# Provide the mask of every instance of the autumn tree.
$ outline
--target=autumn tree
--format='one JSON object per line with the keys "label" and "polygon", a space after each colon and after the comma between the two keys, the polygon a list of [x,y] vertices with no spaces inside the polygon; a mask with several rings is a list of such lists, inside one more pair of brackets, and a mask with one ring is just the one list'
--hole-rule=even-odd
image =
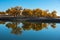
{"label": "autumn tree", "polygon": [[22,13],[22,15],[25,15],[23,16],[29,17],[33,15],[32,11],[33,13],[33,11],[29,9],[24,9]]}
{"label": "autumn tree", "polygon": [[6,13],[8,13],[8,15],[19,16],[21,12],[22,8],[23,7],[17,7],[19,6],[12,8],[11,8],[7,10],[6,9]]}
{"label": "autumn tree", "polygon": [[28,17],[44,17],[53,18],[57,18],[57,12],[55,11],[50,12],[52,13],[48,12],[48,10],[43,10],[38,8],[36,9],[30,10],[32,9],[23,9],[22,7],[16,6],[17,7],[13,7],[7,10],[5,11],[7,12],[0,12],[0,15],[7,15],[7,14],[11,16],[18,17],[18,16],[21,17],[21,16]]}
{"label": "autumn tree", "polygon": [[4,12],[0,12],[0,15],[6,15],[6,13]]}
{"label": "autumn tree", "polygon": [[58,12],[54,11],[51,13],[52,17],[52,18],[56,18],[57,17],[57,13]]}
{"label": "autumn tree", "polygon": [[34,9],[33,11],[33,15],[37,17],[47,17],[47,13],[48,11],[47,10],[43,10],[38,8],[39,9]]}
{"label": "autumn tree", "polygon": [[38,9],[34,9],[33,11],[33,15],[37,17],[43,16],[42,15],[42,10]]}

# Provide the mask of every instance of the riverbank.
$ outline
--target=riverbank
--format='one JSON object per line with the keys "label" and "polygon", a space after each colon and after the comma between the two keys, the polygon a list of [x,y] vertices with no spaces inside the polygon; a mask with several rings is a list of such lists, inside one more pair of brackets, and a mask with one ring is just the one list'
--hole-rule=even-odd
{"label": "riverbank", "polygon": [[24,17],[2,17],[1,19],[0,17],[0,21],[23,21],[34,22],[55,22],[60,23],[60,18],[46,18],[42,17],[38,18],[32,17],[34,18],[30,17],[31,18],[27,17],[28,18]]}

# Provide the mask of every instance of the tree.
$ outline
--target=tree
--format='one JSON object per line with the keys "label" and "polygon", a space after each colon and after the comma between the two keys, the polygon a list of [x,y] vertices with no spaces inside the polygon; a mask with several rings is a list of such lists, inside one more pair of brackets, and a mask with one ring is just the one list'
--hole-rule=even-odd
{"label": "tree", "polygon": [[32,11],[33,13],[33,11],[29,9],[24,9],[22,13],[22,15],[29,17],[33,15]]}
{"label": "tree", "polygon": [[54,11],[51,13],[52,17],[52,18],[56,18],[57,17],[57,13],[58,12]]}
{"label": "tree", "polygon": [[33,9],[33,15],[35,15],[37,17],[46,17],[47,16],[47,12],[49,11],[45,10],[47,11],[39,9],[35,9],[34,11]]}
{"label": "tree", "polygon": [[0,15],[6,15],[6,13],[4,12],[0,12]]}
{"label": "tree", "polygon": [[52,16],[51,13],[48,13],[47,16],[49,18],[53,17]]}
{"label": "tree", "polygon": [[16,7],[6,10],[6,13],[8,13],[8,15],[19,16],[21,12],[22,8],[20,7]]}
{"label": "tree", "polygon": [[43,16],[42,15],[42,10],[40,9],[37,9],[33,10],[33,15],[37,17]]}
{"label": "tree", "polygon": [[48,10],[43,10],[42,12],[42,16],[45,17],[49,16],[48,15]]}
{"label": "tree", "polygon": [[32,9],[22,9],[22,7],[17,6],[12,8],[11,8],[7,10],[5,11],[7,12],[0,12],[0,15],[6,15],[6,14],[16,17],[20,16],[18,17],[22,16],[29,17],[43,17],[56,18],[57,16],[57,12],[55,11],[50,12],[52,13],[49,12],[48,14],[48,10],[43,10],[38,8],[36,9],[30,10]]}

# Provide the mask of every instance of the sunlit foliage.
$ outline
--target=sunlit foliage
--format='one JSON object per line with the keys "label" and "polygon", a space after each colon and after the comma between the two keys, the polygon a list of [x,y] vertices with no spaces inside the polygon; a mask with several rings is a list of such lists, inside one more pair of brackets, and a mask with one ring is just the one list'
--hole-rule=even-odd
{"label": "sunlit foliage", "polygon": [[8,13],[8,15],[19,16],[21,12],[22,8],[23,7],[17,7],[19,6],[12,8],[11,8],[7,10],[6,9],[6,13]]}
{"label": "sunlit foliage", "polygon": [[57,12],[55,10],[51,12],[50,12],[47,10],[43,10],[39,8],[31,10],[32,9],[23,9],[22,7],[16,6],[17,7],[13,7],[9,9],[8,9],[4,12],[0,12],[0,15],[7,15],[5,14],[11,15],[15,17],[19,16],[20,18],[20,16],[31,17],[43,17],[52,18],[56,18],[57,16]]}

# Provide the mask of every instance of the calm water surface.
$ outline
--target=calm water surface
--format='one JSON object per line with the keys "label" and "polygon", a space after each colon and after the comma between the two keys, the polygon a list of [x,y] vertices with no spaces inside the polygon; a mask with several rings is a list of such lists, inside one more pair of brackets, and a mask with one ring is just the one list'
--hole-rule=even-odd
{"label": "calm water surface", "polygon": [[0,40],[60,40],[60,23],[47,23],[33,22],[8,22],[0,21]]}

